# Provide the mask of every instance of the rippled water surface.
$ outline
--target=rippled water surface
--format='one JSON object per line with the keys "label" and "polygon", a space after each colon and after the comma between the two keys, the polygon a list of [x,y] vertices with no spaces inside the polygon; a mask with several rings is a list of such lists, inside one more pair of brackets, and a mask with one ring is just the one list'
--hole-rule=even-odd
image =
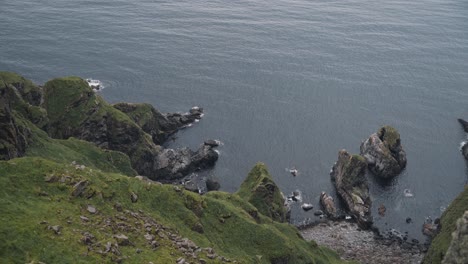
{"label": "rippled water surface", "polygon": [[[381,218],[374,212],[377,225],[382,229],[395,228],[420,238],[420,227],[426,216],[438,217],[442,210],[462,189],[467,180],[466,164],[457,148],[465,136],[455,119],[468,116],[468,2],[463,0],[384,1],[380,0],[323,1],[311,0],[232,1],[218,0],[153,1],[147,0],[124,1],[118,0],[77,1],[37,0],[14,1],[3,0],[0,6],[0,70],[15,71],[41,84],[54,77],[73,75],[100,79],[106,86],[101,95],[110,101],[149,102],[163,111],[184,111],[194,105],[204,106],[206,117],[195,126],[181,133],[172,146],[188,145],[195,148],[206,138],[218,138],[224,142],[216,168],[210,172],[220,179],[224,190],[234,192],[255,162],[262,161],[267,164],[275,180],[286,194],[298,189],[303,192],[304,201],[317,203],[320,191],[334,192],[328,173],[342,147],[357,154],[361,141],[385,123],[399,128],[408,157],[408,168],[389,185],[383,186],[372,181],[371,191],[375,210],[382,202],[387,208],[387,216]],[[296,206],[293,210],[293,221],[297,223],[314,218],[312,211],[306,213]],[[285,168],[297,166],[301,174],[293,179]],[[410,189],[415,195],[411,198],[403,197],[403,189]],[[414,224],[405,224],[406,217],[413,217]]]}

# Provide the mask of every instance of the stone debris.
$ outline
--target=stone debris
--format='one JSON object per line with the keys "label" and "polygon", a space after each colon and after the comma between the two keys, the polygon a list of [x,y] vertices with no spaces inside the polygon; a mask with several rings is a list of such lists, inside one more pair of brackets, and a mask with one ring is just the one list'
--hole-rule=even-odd
{"label": "stone debris", "polygon": [[86,188],[88,184],[88,181],[84,180],[82,181],[80,181],[73,186],[73,190],[71,194],[73,197],[77,197],[81,195],[84,191]]}
{"label": "stone debris", "polygon": [[349,260],[353,260],[365,264],[373,264],[377,263],[382,264],[414,264],[421,263],[423,256],[420,249],[419,241],[406,242],[401,239],[383,239],[371,231],[361,231],[357,224],[344,221],[328,221],[312,227],[305,228],[300,231],[302,236],[308,241],[313,240],[320,245],[326,246],[334,250],[340,255],[342,259]]}

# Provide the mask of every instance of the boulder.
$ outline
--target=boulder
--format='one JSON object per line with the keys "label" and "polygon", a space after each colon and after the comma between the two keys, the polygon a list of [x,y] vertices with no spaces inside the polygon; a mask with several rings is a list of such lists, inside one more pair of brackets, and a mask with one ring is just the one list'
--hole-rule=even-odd
{"label": "boulder", "polygon": [[456,226],[456,230],[452,234],[452,240],[445,256],[442,262],[444,264],[449,264],[468,263],[468,211],[465,211],[464,215],[459,219],[457,221]]}
{"label": "boulder", "polygon": [[397,130],[390,126],[384,126],[378,130],[378,132],[373,134],[361,144],[360,153],[366,160],[369,167],[373,174],[384,179],[388,179],[397,175],[405,168],[407,161],[406,154],[401,145],[400,140],[400,136]]}
{"label": "boulder", "polygon": [[265,164],[261,163],[257,163],[248,175],[241,185],[237,193],[241,198],[249,202],[257,208],[260,213],[271,218],[272,219],[279,222],[286,222],[288,213],[283,195],[267,170]]}
{"label": "boulder", "polygon": [[332,197],[324,192],[322,192],[320,196],[320,203],[325,213],[328,217],[333,219],[336,218],[336,209],[334,201]]}
{"label": "boulder", "polygon": [[338,194],[343,200],[350,214],[354,216],[361,228],[366,229],[370,228],[372,224],[371,209],[371,202],[367,180],[365,175],[367,164],[365,158],[359,155],[351,155],[345,150],[341,150],[338,155],[338,160],[333,167],[331,172],[331,176]]}
{"label": "boulder", "polygon": [[206,185],[207,191],[216,191],[220,189],[220,184],[218,180],[214,178],[210,177],[207,179],[206,180]]}

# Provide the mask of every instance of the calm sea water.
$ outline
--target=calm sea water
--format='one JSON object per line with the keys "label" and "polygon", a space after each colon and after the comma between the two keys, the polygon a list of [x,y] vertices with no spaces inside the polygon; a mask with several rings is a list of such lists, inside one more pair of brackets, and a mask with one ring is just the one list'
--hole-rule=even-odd
{"label": "calm sea water", "polygon": [[[125,101],[151,103],[163,111],[186,111],[193,105],[205,107],[206,117],[193,127],[179,134],[172,147],[188,145],[195,148],[206,138],[217,138],[224,142],[219,162],[210,173],[220,179],[224,191],[235,191],[256,161],[266,162],[275,180],[286,194],[298,189],[303,192],[304,201],[317,204],[321,190],[334,193],[329,173],[341,147],[357,154],[361,142],[382,125],[389,124],[399,129],[408,157],[408,168],[389,185],[382,186],[372,181],[371,191],[375,210],[382,202],[387,208],[387,214],[383,219],[374,213],[377,226],[383,229],[394,228],[420,238],[420,227],[426,216],[436,217],[462,189],[467,180],[466,164],[458,150],[460,142],[466,138],[455,118],[468,117],[468,2],[464,0],[383,1],[379,0],[326,1],[308,0],[241,0],[235,1],[217,0],[149,1],[96,0],[90,1],[29,0],[21,1],[2,0],[0,6],[0,70],[15,71],[41,84],[52,78],[69,75],[97,78],[106,83],[101,95],[111,102]],[[305,213],[297,206],[293,208],[293,223],[314,219],[313,211]],[[301,173],[297,178],[292,178],[285,169],[295,165]],[[403,197],[403,189],[410,189],[415,195],[411,198]],[[406,217],[413,217],[414,224],[405,224]]]}

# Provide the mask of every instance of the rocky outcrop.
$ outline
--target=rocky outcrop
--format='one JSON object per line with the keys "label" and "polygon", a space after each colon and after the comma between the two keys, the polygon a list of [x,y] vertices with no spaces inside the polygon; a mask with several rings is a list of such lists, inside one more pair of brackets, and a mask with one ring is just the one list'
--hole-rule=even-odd
{"label": "rocky outcrop", "polygon": [[188,148],[176,149],[163,149],[156,157],[156,162],[155,173],[161,178],[171,180],[181,178],[191,172],[208,168],[214,165],[218,158],[218,153],[210,146],[204,145],[194,152]]}
{"label": "rocky outcrop", "polygon": [[50,121],[48,132],[51,137],[63,139],[74,137],[92,142],[102,148],[123,152],[129,156],[133,167],[140,174],[148,177],[153,180],[172,180],[180,178],[194,171],[207,168],[214,165],[218,157],[213,147],[204,145],[195,152],[187,148],[177,149],[165,149],[159,145],[167,136],[183,126],[201,117],[203,111],[199,108],[193,108],[189,114],[179,116],[178,114],[164,115],[149,105],[143,104],[119,104],[114,107],[108,104],[94,92],[83,79],[76,77],[69,77],[51,80],[45,84],[44,107],[47,111]]}
{"label": "rocky outcrop", "polygon": [[197,120],[201,119],[203,113],[203,109],[198,107],[193,107],[188,113],[172,113],[164,114],[159,111],[149,104],[118,103],[112,106],[126,114],[147,133],[151,135],[153,140],[157,144],[161,144],[169,138],[169,136],[175,133],[179,130],[186,127]]}
{"label": "rocky outcrop", "polygon": [[455,232],[453,232],[452,236],[452,240],[445,256],[442,262],[444,264],[457,264],[468,263],[468,211],[465,211],[464,215],[458,220],[456,224],[456,228]]}
{"label": "rocky outcrop", "polygon": [[462,126],[465,132],[468,133],[468,121],[466,121],[463,119],[458,119],[458,121]]}
{"label": "rocky outcrop", "polygon": [[241,185],[239,190],[237,193],[241,198],[249,202],[257,208],[260,213],[271,218],[276,221],[281,222],[286,222],[288,213],[287,206],[285,206],[285,199],[278,187],[272,179],[264,163],[257,163],[248,175]]}
{"label": "rocky outcrop", "polygon": [[2,82],[0,85],[0,160],[8,160],[14,158],[23,156],[26,150],[31,133],[29,129],[23,125],[20,124],[15,120],[11,105],[9,100],[12,95],[9,94],[14,92],[8,88],[6,84]]}
{"label": "rocky outcrop", "polygon": [[336,209],[334,201],[332,197],[324,192],[322,192],[320,196],[320,203],[325,213],[328,217],[332,219],[336,218]]}
{"label": "rocky outcrop", "polygon": [[384,126],[379,129],[377,133],[372,134],[369,138],[362,143],[360,149],[360,153],[366,160],[370,169],[375,175],[384,179],[389,179],[397,175],[405,168],[407,161],[406,154],[401,145],[400,136],[397,130],[390,126]]}
{"label": "rocky outcrop", "polygon": [[[468,143],[465,141],[461,147],[461,151],[466,160],[468,160]],[[465,132],[468,133],[468,121],[466,121],[462,119],[458,119],[459,122],[462,126]]]}
{"label": "rocky outcrop", "polygon": [[331,177],[334,182],[337,192],[344,202],[349,212],[357,221],[360,226],[365,229],[369,228],[372,224],[371,210],[371,202],[367,180],[365,175],[367,164],[365,158],[359,155],[351,155],[345,150],[341,150],[338,155],[338,160],[333,167],[331,173]]}

